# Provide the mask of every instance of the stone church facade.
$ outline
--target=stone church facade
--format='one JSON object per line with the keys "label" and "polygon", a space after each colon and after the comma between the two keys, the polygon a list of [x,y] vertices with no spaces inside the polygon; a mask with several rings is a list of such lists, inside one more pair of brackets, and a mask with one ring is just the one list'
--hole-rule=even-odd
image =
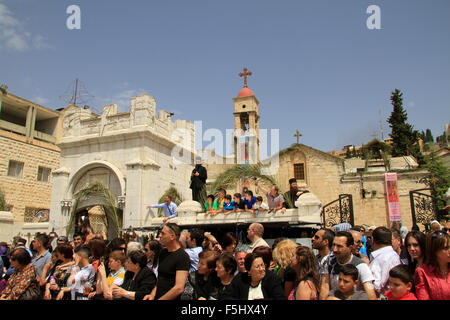
{"label": "stone church facade", "polygon": [[[129,111],[125,112],[118,112],[118,105],[105,105],[100,116],[87,109],[71,106],[64,109],[63,133],[58,145],[61,150],[60,167],[53,172],[53,187],[51,201],[51,211],[50,228],[54,228],[57,233],[65,233],[70,217],[73,211],[74,195],[94,181],[100,181],[109,188],[115,198],[123,227],[139,227],[145,225],[157,212],[153,209],[147,209],[147,205],[156,204],[167,189],[175,187],[185,200],[191,198],[189,186],[190,175],[193,168],[194,124],[188,121],[182,120],[172,121],[171,114],[163,110],[156,114],[156,100],[151,96],[146,94],[132,98]],[[93,197],[78,204],[77,211],[89,208],[99,203],[99,199]],[[184,158],[190,161],[180,161]]]}

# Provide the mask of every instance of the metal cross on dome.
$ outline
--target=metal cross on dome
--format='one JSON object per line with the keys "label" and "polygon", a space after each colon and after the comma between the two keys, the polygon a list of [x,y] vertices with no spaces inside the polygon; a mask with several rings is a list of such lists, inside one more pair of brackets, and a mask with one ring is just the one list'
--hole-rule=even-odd
{"label": "metal cross on dome", "polygon": [[244,71],[243,73],[239,73],[240,78],[241,77],[244,77],[244,87],[247,87],[247,76],[253,75],[252,74],[252,72],[247,70],[248,69],[244,67],[243,71]]}

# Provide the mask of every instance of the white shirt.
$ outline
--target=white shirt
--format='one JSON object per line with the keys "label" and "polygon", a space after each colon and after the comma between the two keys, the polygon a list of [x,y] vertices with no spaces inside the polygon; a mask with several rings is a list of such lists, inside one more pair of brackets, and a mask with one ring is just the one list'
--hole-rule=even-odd
{"label": "white shirt", "polygon": [[[354,262],[353,258],[354,259],[358,259],[352,254],[348,262],[342,264],[333,256],[329,256],[329,259],[326,259],[322,268],[319,273],[321,275],[325,274],[330,274],[330,290],[332,291],[338,289],[338,285],[339,273],[334,271],[339,269],[335,269],[335,267],[343,266],[343,265]],[[366,263],[362,262],[358,264],[357,263],[356,267],[359,273],[359,283],[356,290],[364,290],[363,284],[367,282],[374,282],[374,277],[369,267]],[[334,262],[335,263],[332,268],[332,272],[329,273],[329,265]]]}
{"label": "white shirt", "polygon": [[93,281],[94,283],[95,271],[91,263],[85,267],[84,267],[80,269],[77,265],[77,272],[74,277],[74,282],[71,286],[72,301],[73,300],[75,300],[75,293],[83,294],[84,287],[86,283],[89,283],[92,287]]}
{"label": "white shirt", "polygon": [[382,294],[389,290],[389,271],[394,267],[401,264],[400,259],[397,253],[393,250],[392,246],[387,246],[374,251],[371,254],[371,261],[369,266],[375,279],[374,284],[375,291]]}
{"label": "white shirt", "polygon": [[269,210],[269,206],[266,203],[262,202],[261,205],[256,204],[256,202],[253,206],[253,209],[256,209]]}
{"label": "white shirt", "polygon": [[252,243],[247,250],[247,253],[252,253],[255,248],[261,246],[271,247],[267,244],[267,243],[263,238],[259,238],[256,242]]}
{"label": "white shirt", "polygon": [[260,281],[257,287],[254,287],[250,286],[249,289],[248,300],[253,300],[264,299],[263,293],[261,287],[261,285],[262,281]]}

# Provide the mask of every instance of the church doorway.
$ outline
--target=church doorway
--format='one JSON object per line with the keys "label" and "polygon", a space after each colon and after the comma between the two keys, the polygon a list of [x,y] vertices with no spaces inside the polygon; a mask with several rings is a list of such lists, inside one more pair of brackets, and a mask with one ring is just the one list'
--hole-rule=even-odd
{"label": "church doorway", "polygon": [[116,199],[111,190],[99,181],[94,181],[84,188],[78,191],[74,196],[74,202],[67,230],[67,235],[72,235],[79,232],[84,233],[88,233],[101,234],[106,239],[113,239],[119,235],[119,231],[122,227],[123,217],[123,211],[118,206]]}

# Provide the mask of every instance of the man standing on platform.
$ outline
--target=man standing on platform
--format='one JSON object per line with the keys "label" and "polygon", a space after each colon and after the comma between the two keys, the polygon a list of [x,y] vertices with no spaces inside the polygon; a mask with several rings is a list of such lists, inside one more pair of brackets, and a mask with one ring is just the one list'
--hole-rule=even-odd
{"label": "man standing on platform", "polygon": [[166,195],[164,203],[155,205],[147,206],[148,210],[150,208],[163,208],[164,212],[164,216],[163,222],[166,223],[169,219],[177,217],[178,213],[177,212],[177,205],[172,200],[172,196],[168,195]]}
{"label": "man standing on platform", "polygon": [[206,191],[205,186],[207,178],[207,172],[206,168],[202,166],[200,157],[196,157],[196,165],[192,172],[191,177],[191,182],[190,187],[192,190],[192,200],[199,202],[203,206],[206,199]]}
{"label": "man standing on platform", "polygon": [[283,195],[279,194],[279,190],[278,186],[274,185],[268,190],[266,189],[257,182],[257,185],[261,190],[267,196],[267,200],[269,208],[268,214],[269,213],[273,212],[274,215],[279,209],[283,214],[286,210],[286,209],[283,205],[285,201]]}

